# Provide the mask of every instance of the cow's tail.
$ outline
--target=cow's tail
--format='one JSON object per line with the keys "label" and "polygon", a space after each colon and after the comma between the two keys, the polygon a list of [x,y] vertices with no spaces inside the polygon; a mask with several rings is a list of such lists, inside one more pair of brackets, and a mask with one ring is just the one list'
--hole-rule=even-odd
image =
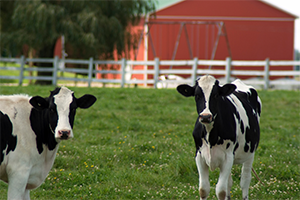
{"label": "cow's tail", "polygon": [[261,180],[257,174],[253,167],[252,166],[252,171],[260,183],[264,186],[266,185],[261,181]]}

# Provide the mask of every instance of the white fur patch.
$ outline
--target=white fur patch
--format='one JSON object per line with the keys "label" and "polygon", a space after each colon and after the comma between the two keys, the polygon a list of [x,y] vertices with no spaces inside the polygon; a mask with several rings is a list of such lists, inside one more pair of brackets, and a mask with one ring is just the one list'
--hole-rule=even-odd
{"label": "white fur patch", "polygon": [[62,130],[66,130],[71,131],[70,137],[73,137],[73,134],[71,126],[69,122],[70,105],[73,100],[73,95],[72,97],[73,92],[67,88],[62,86],[58,94],[54,95],[54,103],[56,104],[58,116],[58,121],[57,126],[55,130],[55,137],[59,137],[58,135],[58,131]]}
{"label": "white fur patch", "polygon": [[232,84],[236,85],[237,88],[236,89],[237,91],[246,92],[250,92],[251,87],[252,88],[254,89],[254,87],[244,84],[240,79],[237,79],[233,81]]}
{"label": "white fur patch", "polygon": [[201,114],[205,113],[207,114],[211,114],[209,107],[209,101],[210,95],[216,80],[215,78],[209,75],[204,75],[206,76],[202,76],[198,81],[198,86],[201,87],[202,90],[204,95],[205,101],[205,109],[203,110]]}

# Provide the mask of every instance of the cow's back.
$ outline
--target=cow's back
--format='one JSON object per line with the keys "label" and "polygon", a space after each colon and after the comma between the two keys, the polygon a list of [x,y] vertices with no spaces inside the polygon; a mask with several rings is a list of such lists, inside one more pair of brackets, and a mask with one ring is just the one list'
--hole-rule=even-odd
{"label": "cow's back", "polygon": [[244,97],[243,95],[244,100],[248,101],[248,102],[253,109],[255,109],[255,111],[258,115],[258,119],[260,118],[261,108],[261,101],[257,93],[257,92],[254,87],[245,84],[239,79],[238,79],[231,83],[233,83],[237,87],[235,93],[230,96],[235,95],[239,92],[244,94]]}
{"label": "cow's back", "polygon": [[21,113],[27,112],[27,114],[31,112],[30,111],[32,107],[29,102],[29,101],[31,97],[27,95],[0,95],[0,109],[1,111],[6,113],[10,116],[13,117],[15,113],[19,111]]}
{"label": "cow's back", "polygon": [[247,157],[254,153],[258,146],[260,137],[260,133],[259,122],[261,111],[261,101],[255,89],[251,86],[246,85],[239,80],[233,82],[237,87],[235,92],[229,97],[235,105],[239,116],[239,122],[237,125],[237,143],[238,141],[237,148],[235,154],[235,163],[243,163],[244,160],[247,160]]}
{"label": "cow's back", "polygon": [[[30,97],[26,95],[13,95],[9,96],[0,96],[0,111],[4,114],[8,115],[8,116],[10,120],[13,125],[13,133],[15,136],[18,132],[18,134],[25,133],[28,128],[31,133],[30,123],[29,118],[32,107],[29,102]],[[17,137],[21,137],[23,136],[19,136]]]}

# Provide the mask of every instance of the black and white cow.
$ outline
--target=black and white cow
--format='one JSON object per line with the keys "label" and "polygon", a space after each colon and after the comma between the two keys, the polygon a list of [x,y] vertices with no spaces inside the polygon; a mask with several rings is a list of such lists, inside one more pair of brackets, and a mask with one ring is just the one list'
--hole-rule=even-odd
{"label": "black and white cow", "polygon": [[219,86],[219,81],[209,75],[205,75],[198,79],[193,87],[184,84],[177,87],[178,92],[186,97],[195,96],[198,117],[194,128],[193,135],[196,146],[196,155],[195,159],[199,175],[199,189],[200,199],[207,199],[210,191],[209,173],[209,169],[214,170],[219,167],[220,171],[219,178],[216,188],[216,194],[219,199],[230,199],[230,192],[232,185],[231,169],[233,164],[243,164],[240,185],[242,189],[243,200],[248,199],[248,192],[251,179],[251,171],[254,158],[254,153],[258,146],[260,135],[259,121],[261,110],[261,102],[256,91],[253,87],[245,85],[242,81],[238,80],[223,86]]}
{"label": "black and white cow", "polygon": [[52,167],[60,141],[69,139],[73,137],[73,131],[72,131],[75,114],[77,108],[88,108],[94,104],[97,98],[92,95],[87,94],[79,98],[75,98],[74,93],[66,87],[61,87],[52,91],[49,97],[45,98],[38,96],[31,97],[23,95],[0,96],[0,137],[1,143],[0,150],[0,179],[8,184],[8,199],[30,199],[30,190],[38,187],[42,184]]}

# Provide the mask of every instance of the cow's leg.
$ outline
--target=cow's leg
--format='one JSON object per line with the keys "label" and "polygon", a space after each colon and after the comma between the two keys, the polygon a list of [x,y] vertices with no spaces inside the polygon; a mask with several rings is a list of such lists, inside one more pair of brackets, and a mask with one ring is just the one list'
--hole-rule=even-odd
{"label": "cow's leg", "polygon": [[231,194],[230,193],[233,183],[233,182],[232,178],[231,173],[230,173],[228,181],[227,196],[227,200],[230,200],[231,198]]}
{"label": "cow's leg", "polygon": [[10,180],[9,181],[8,188],[7,199],[10,200],[24,199],[26,183],[23,185],[19,182],[20,180],[19,181],[12,179]]}
{"label": "cow's leg", "polygon": [[24,200],[30,200],[30,190],[26,189],[25,192],[24,196]]}
{"label": "cow's leg", "polygon": [[251,177],[251,173],[252,165],[254,158],[254,153],[252,157],[245,162],[243,164],[242,168],[241,179],[240,184],[242,191],[243,200],[247,200],[248,199],[249,185],[250,187]]}
{"label": "cow's leg", "polygon": [[209,194],[210,190],[209,173],[209,169],[207,165],[203,159],[202,160],[201,155],[198,151],[195,159],[198,171],[199,177],[199,189],[200,199],[202,200],[206,200]]}
{"label": "cow's leg", "polygon": [[216,186],[216,194],[219,200],[225,200],[226,198],[226,196],[231,195],[229,194],[231,193],[227,194],[228,190],[228,184],[229,178],[231,174],[231,170],[233,163],[233,154],[229,153],[227,154],[223,164],[220,167],[220,173],[218,182]]}
{"label": "cow's leg", "polygon": [[[26,187],[29,175],[29,173],[23,173],[23,171],[19,171],[21,172],[14,172],[14,173],[9,175],[8,186],[8,200],[26,199]],[[29,196],[29,191],[28,194]]]}

